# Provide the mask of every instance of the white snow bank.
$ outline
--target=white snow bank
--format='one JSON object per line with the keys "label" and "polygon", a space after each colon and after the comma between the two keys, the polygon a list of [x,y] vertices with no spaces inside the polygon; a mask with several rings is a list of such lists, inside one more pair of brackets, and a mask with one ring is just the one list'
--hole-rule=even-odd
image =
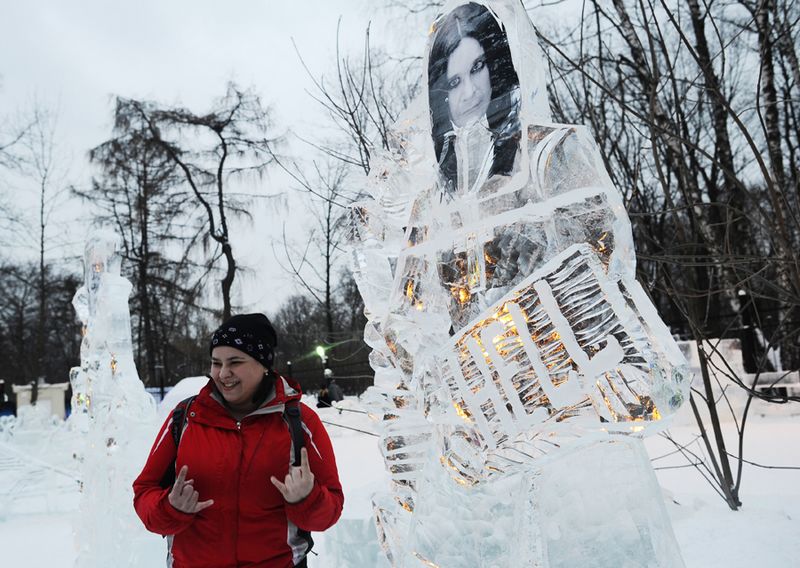
{"label": "white snow bank", "polygon": [[[687,568],[750,568],[754,566],[795,566],[800,555],[800,471],[766,469],[744,464],[740,511],[732,513],[693,467],[656,470]],[[331,435],[345,494],[345,509],[340,523],[328,532],[315,535],[317,555],[308,562],[312,568],[371,568],[387,565],[380,557],[371,517],[371,494],[385,487],[386,478],[376,438],[365,433],[374,430],[356,398],[348,398],[341,404],[342,412],[335,408],[316,409]],[[7,568],[67,568],[73,565],[75,556],[71,522],[75,512],[49,512],[45,509],[32,508],[30,512],[17,512],[0,521],[0,563]],[[751,415],[746,426],[745,456],[751,461],[769,465],[800,466],[800,416],[783,416],[784,408],[776,415]],[[694,439],[695,428],[688,424],[673,427],[670,434],[696,452],[704,451]],[[194,377],[174,392],[174,403],[167,399],[163,406],[168,409],[206,383],[204,377]],[[650,458],[657,458],[676,450],[671,443],[659,436],[646,441]],[[682,466],[687,462],[676,453],[653,462],[656,467]],[[733,424],[725,423],[729,452],[738,453]],[[0,493],[5,489],[2,485],[3,455],[0,455]],[[314,407],[314,397],[305,397],[304,402]],[[167,546],[160,538],[155,547]]]}

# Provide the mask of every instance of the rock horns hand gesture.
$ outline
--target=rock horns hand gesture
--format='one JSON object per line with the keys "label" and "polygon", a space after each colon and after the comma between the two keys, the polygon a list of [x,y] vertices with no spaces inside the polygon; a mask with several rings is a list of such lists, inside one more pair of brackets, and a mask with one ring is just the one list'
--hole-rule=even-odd
{"label": "rock horns hand gesture", "polygon": [[314,482],[314,475],[311,471],[309,465],[307,449],[301,447],[301,462],[299,467],[291,466],[289,472],[282,483],[272,475],[271,481],[276,488],[280,491],[286,501],[291,504],[300,502],[310,494],[313,488]]}
{"label": "rock horns hand gesture", "polygon": [[209,507],[214,503],[213,499],[199,502],[199,493],[194,488],[193,483],[193,479],[185,480],[188,473],[188,466],[184,465],[179,472],[172,489],[168,495],[168,499],[171,505],[179,511],[190,514],[195,514]]}

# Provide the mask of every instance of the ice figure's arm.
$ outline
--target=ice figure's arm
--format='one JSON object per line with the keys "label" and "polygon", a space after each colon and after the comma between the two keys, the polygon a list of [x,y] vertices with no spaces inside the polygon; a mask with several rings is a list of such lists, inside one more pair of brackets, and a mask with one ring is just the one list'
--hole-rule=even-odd
{"label": "ice figure's arm", "polygon": [[160,430],[142,471],[133,483],[134,499],[135,510],[148,531],[163,535],[172,535],[180,533],[191,525],[195,516],[191,514],[180,512],[169,503],[168,497],[171,487],[164,488],[161,484],[167,471],[174,467],[176,456],[176,448],[171,433],[172,414],[171,413]]}
{"label": "ice figure's arm", "polygon": [[341,515],[344,499],[333,450],[329,437],[317,414],[311,408],[302,404],[302,417],[306,434],[306,446],[310,465],[314,478],[314,486],[310,494],[300,502],[292,504],[286,504],[285,508],[288,519],[298,527],[308,531],[324,531],[333,525]]}
{"label": "ice figure's arm", "polygon": [[530,136],[534,139],[543,136],[539,142],[530,146],[530,170],[533,187],[538,188],[536,201],[543,204],[551,204],[555,249],[561,251],[575,244],[586,243],[593,247],[609,273],[619,277],[623,275],[634,277],[636,259],[631,226],[620,190],[614,186],[604,164],[597,142],[586,127],[574,125],[552,125],[559,128],[540,127],[540,134]]}

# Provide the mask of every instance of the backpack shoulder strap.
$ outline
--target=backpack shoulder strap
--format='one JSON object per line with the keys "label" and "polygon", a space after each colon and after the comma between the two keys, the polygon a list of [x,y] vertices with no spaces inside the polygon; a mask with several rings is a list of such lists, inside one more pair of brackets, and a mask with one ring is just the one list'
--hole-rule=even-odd
{"label": "backpack shoulder strap", "polygon": [[[301,449],[305,446],[305,441],[300,406],[297,400],[292,400],[285,403],[283,415],[284,419],[287,423],[292,442],[293,454],[292,465],[299,468],[301,461]],[[305,541],[307,547],[304,553],[305,555],[302,562],[295,566],[306,566],[306,558],[315,544],[310,532],[298,527],[297,537]]]}
{"label": "backpack shoulder strap", "polygon": [[167,468],[164,475],[161,480],[160,485],[163,488],[169,488],[174,484],[177,474],[176,469],[177,449],[182,435],[188,423],[189,408],[197,395],[193,395],[179,402],[173,410],[171,415],[172,417],[170,428],[171,435],[174,442],[176,454],[171,466]]}
{"label": "backpack shoulder strap", "polygon": [[189,409],[196,396],[195,394],[181,401],[175,408],[172,413],[171,434],[177,451],[180,440],[188,422]]}
{"label": "backpack shoulder strap", "polygon": [[300,407],[297,400],[292,400],[285,404],[283,413],[284,419],[287,423],[292,441],[293,453],[292,465],[298,467],[301,462],[301,450],[305,445],[302,423]]}

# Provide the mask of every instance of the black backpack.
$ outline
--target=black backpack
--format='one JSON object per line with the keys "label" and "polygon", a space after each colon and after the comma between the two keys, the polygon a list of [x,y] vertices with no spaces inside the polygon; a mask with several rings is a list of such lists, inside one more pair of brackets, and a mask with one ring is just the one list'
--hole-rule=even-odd
{"label": "black backpack", "polygon": [[[284,404],[283,417],[288,426],[294,450],[292,465],[298,467],[301,461],[301,450],[305,444],[299,404],[295,399]],[[176,450],[177,458],[177,449],[183,432],[188,422],[189,410],[197,395],[193,395],[179,402],[172,412],[172,421],[170,427],[171,434]],[[171,467],[168,467],[160,483],[161,487],[166,489],[173,485],[177,476],[175,459]]]}

